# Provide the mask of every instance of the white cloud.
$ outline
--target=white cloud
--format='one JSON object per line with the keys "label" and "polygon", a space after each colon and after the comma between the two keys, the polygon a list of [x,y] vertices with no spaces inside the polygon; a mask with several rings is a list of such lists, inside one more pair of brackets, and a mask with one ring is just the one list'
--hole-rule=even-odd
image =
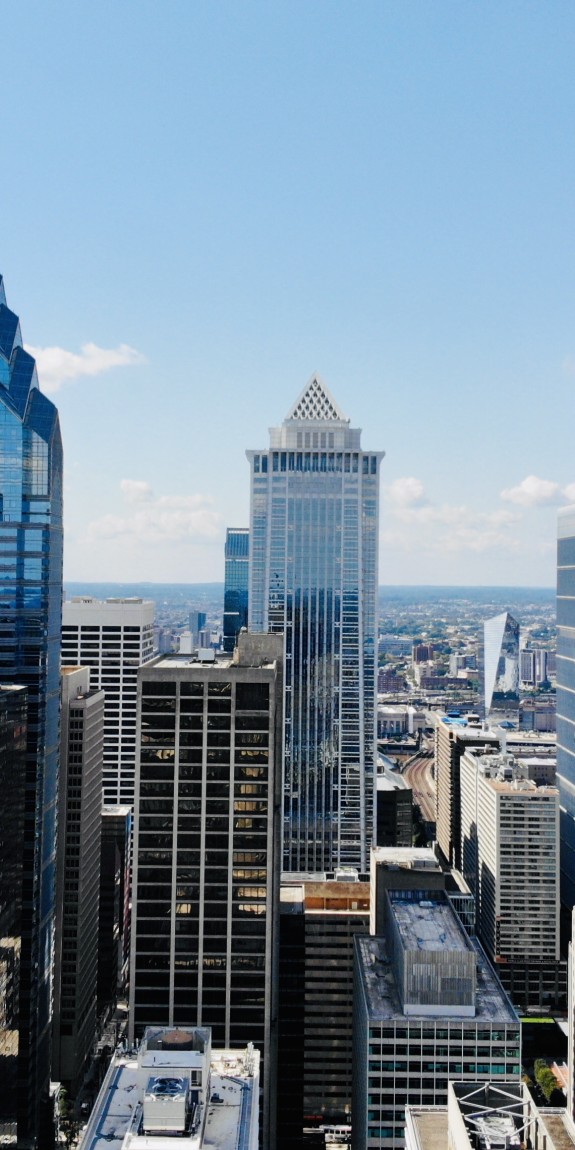
{"label": "white cloud", "polygon": [[87,529],[87,539],[90,544],[105,539],[132,544],[155,545],[159,543],[183,543],[219,539],[222,529],[222,516],[212,508],[213,499],[201,494],[154,497],[152,489],[145,481],[124,480],[119,484],[129,507],[125,515],[109,514],[91,522]]}
{"label": "white cloud", "polygon": [[525,478],[517,486],[502,490],[499,496],[504,500],[525,507],[531,507],[558,502],[561,494],[559,484],[553,481],[540,478],[536,476],[531,475]]}
{"label": "white cloud", "polygon": [[424,499],[424,487],[421,481],[414,477],[402,477],[395,480],[390,486],[385,489],[386,494],[389,501],[401,507],[416,505],[420,505]]}
{"label": "white cloud", "polygon": [[96,376],[115,367],[135,365],[145,363],[145,357],[135,349],[124,343],[115,348],[102,348],[93,343],[85,343],[78,354],[56,346],[40,348],[26,345],[26,350],[35,358],[41,387],[46,394],[55,394],[65,382],[85,376]]}
{"label": "white cloud", "polygon": [[575,483],[567,485],[562,491],[562,494],[569,503],[575,503]]}
{"label": "white cloud", "polygon": [[120,482],[120,488],[127,502],[132,503],[146,502],[153,499],[153,491],[149,483],[144,481],[125,479]]}

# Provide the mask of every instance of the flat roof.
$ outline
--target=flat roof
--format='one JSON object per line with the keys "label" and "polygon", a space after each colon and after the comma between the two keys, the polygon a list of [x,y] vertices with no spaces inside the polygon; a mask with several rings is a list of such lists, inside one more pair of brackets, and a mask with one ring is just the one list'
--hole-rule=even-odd
{"label": "flat roof", "polygon": [[372,858],[375,863],[383,863],[389,865],[417,869],[417,868],[440,871],[441,869],[436,857],[431,849],[426,847],[372,847]]}
{"label": "flat roof", "polygon": [[258,661],[257,665],[246,662],[236,662],[231,654],[221,654],[218,651],[215,660],[203,660],[191,653],[187,654],[162,655],[158,658],[142,666],[141,671],[146,674],[157,671],[169,671],[193,668],[194,672],[198,671],[206,673],[217,671],[233,669],[242,671],[265,670],[273,670],[276,664],[272,661]]}
{"label": "flat roof", "polygon": [[[402,1008],[384,938],[365,935],[355,935],[355,944],[358,949],[360,972],[367,1003],[370,1023],[389,1021],[401,1021],[413,1025],[419,1022],[428,1026],[439,1021],[435,1016],[413,1013],[406,1015]],[[467,1015],[451,1015],[440,1020],[445,1025],[461,1022],[466,1025],[477,1025],[483,1022],[520,1025],[518,1016],[506,994],[490,967],[486,956],[476,939],[469,939],[470,946],[476,955],[476,974],[475,1017],[471,1018]]]}
{"label": "flat roof", "polygon": [[406,1106],[406,1115],[408,1111],[417,1134],[420,1150],[445,1150],[448,1145],[448,1114],[447,1107],[426,1107]]}
{"label": "flat roof", "polygon": [[447,898],[433,900],[422,898],[418,901],[402,898],[398,892],[388,891],[392,910],[404,947],[409,950],[434,951],[461,951],[468,952],[472,949],[469,937],[465,934],[453,909]]}
{"label": "flat roof", "polygon": [[[184,1135],[177,1138],[168,1134],[138,1134],[139,1107],[143,1099],[144,1087],[138,1084],[138,1061],[136,1053],[117,1054],[110,1067],[80,1141],[80,1150],[174,1150],[175,1144],[182,1150],[188,1147],[198,1150],[202,1147],[216,1147],[220,1150],[252,1150],[254,1122],[253,1108],[258,1106],[258,1092],[254,1090],[254,1081],[259,1087],[259,1078],[247,1076],[244,1065],[245,1050],[212,1051],[211,1066],[210,1099],[217,1095],[221,1101],[208,1103],[203,1139]],[[174,1053],[170,1052],[169,1065],[174,1062]]]}

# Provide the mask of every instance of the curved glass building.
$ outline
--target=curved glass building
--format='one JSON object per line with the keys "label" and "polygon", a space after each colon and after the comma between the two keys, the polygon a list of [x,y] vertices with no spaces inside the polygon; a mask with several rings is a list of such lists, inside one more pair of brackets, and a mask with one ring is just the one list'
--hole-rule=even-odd
{"label": "curved glass building", "polygon": [[367,871],[369,847],[373,836],[376,729],[376,700],[379,468],[383,453],[361,451],[360,430],[352,428],[319,376],[312,376],[281,426],[271,430],[269,448],[247,452],[251,467],[249,630],[284,633],[285,674],[284,737],[284,870],[331,872],[346,864]]}
{"label": "curved glass building", "polygon": [[[62,594],[62,449],[57,409],[39,390],[35,361],[23,348],[18,317],[7,307],[3,284],[0,280],[0,684],[25,685],[28,695],[25,814],[18,1027],[14,1053],[18,1061],[18,1142],[24,1146],[43,1142],[43,1120],[48,1115],[56,830],[60,700],[59,660]],[[78,898],[78,892],[68,891],[65,897]]]}

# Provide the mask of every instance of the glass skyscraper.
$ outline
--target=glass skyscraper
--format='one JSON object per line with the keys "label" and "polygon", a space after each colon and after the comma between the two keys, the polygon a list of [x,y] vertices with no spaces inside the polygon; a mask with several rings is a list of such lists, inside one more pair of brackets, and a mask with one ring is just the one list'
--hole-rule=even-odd
{"label": "glass skyscraper", "polygon": [[251,488],[249,630],[284,633],[285,670],[283,794],[284,812],[284,870],[330,872],[345,864],[367,870],[369,846],[373,836],[374,802],[377,629],[379,468],[383,453],[361,451],[359,429],[353,429],[319,377],[313,375],[281,426],[271,430],[269,449],[249,451]]}
{"label": "glass skyscraper", "polygon": [[556,665],[557,739],[557,777],[561,799],[560,824],[561,846],[561,900],[570,906],[575,906],[575,505],[560,510],[558,519],[557,598],[557,661]]}
{"label": "glass skyscraper", "polygon": [[483,666],[484,701],[486,717],[492,710],[503,711],[518,710],[519,702],[519,654],[520,632],[519,623],[506,611],[484,622],[483,656],[482,660]]}
{"label": "glass skyscraper", "polygon": [[0,281],[0,684],[19,684],[28,688],[28,724],[24,837],[22,946],[20,969],[18,1057],[19,1142],[31,1144],[42,1138],[50,1078],[51,980],[52,973],[60,696],[59,662],[62,588],[62,450],[57,409],[38,389],[35,361],[23,348],[18,317],[7,307],[3,285]]}
{"label": "glass skyscraper", "polygon": [[225,556],[225,580],[223,630],[223,648],[228,653],[233,652],[239,631],[248,624],[249,537],[249,530],[245,528],[229,528],[226,533]]}

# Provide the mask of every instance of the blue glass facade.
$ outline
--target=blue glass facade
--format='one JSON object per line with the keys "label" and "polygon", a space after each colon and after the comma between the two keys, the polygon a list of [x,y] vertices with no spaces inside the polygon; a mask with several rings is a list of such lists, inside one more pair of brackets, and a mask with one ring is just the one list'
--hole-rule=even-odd
{"label": "blue glass facade", "polygon": [[284,816],[284,870],[331,871],[344,864],[367,870],[374,815],[379,470],[382,453],[361,451],[359,430],[353,429],[319,378],[312,377],[281,427],[272,430],[270,448],[248,452],[252,472],[250,542],[249,629],[284,633],[285,673],[283,790]]}
{"label": "blue glass facade", "polygon": [[560,823],[561,847],[561,900],[572,908],[575,904],[575,505],[561,510],[558,519],[557,595],[557,680],[556,684],[557,724],[557,776],[561,800]]}
{"label": "blue glass facade", "polygon": [[249,542],[249,530],[245,528],[233,529],[227,529],[225,551],[225,580],[223,630],[223,648],[228,653],[232,653],[240,630],[248,625]]}
{"label": "blue glass facade", "polygon": [[28,688],[28,717],[22,942],[19,1016],[19,1140],[42,1141],[42,1123],[49,1085],[56,828],[60,699],[59,660],[62,590],[62,449],[57,410],[39,390],[34,359],[23,349],[18,318],[7,306],[3,286],[0,282],[0,684],[18,683]]}

